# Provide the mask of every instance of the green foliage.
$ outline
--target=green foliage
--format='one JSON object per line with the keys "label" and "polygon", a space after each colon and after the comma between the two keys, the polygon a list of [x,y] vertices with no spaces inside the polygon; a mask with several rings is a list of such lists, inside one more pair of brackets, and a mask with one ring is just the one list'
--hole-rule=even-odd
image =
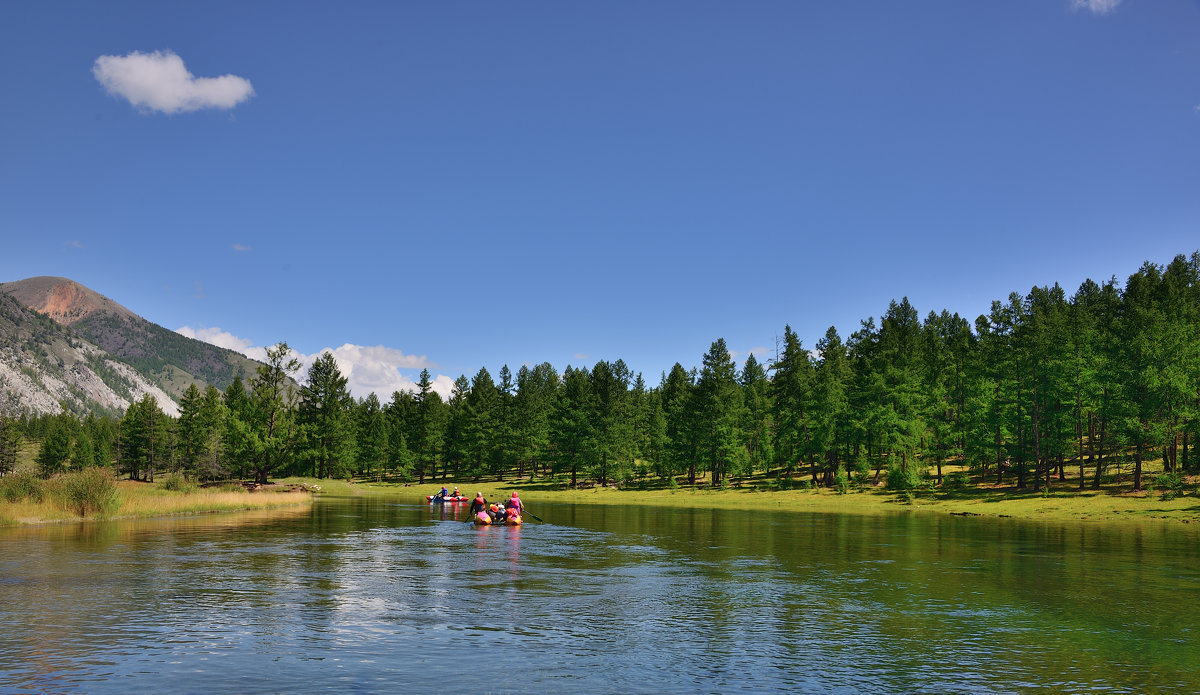
{"label": "green foliage", "polygon": [[199,487],[196,483],[188,479],[187,475],[182,472],[175,471],[167,474],[161,481],[161,485],[163,489],[175,492],[183,492],[183,493],[195,491]]}
{"label": "green foliage", "polygon": [[61,419],[54,421],[43,440],[36,458],[42,478],[48,478],[64,470],[66,462],[70,456],[72,439],[70,431]]}
{"label": "green foliage", "polygon": [[915,491],[924,486],[926,479],[925,470],[915,465],[909,465],[906,469],[900,461],[896,461],[889,464],[886,479],[886,489],[895,491],[910,492]]}
{"label": "green foliage", "polygon": [[964,490],[970,485],[970,474],[966,471],[956,471],[947,475],[945,481],[945,485],[948,489],[957,490]]}
{"label": "green foliage", "polygon": [[0,477],[0,498],[11,503],[27,500],[38,503],[42,502],[45,496],[45,486],[42,480],[32,473],[15,473]]}
{"label": "green foliage", "polygon": [[850,476],[845,470],[846,469],[839,468],[834,477],[834,486],[839,494],[845,494],[851,491],[852,486]]}
{"label": "green foliage", "polygon": [[79,471],[66,474],[57,478],[52,481],[53,496],[66,509],[84,517],[111,513],[115,511],[119,502],[116,480],[108,469],[92,466]]}
{"label": "green foliage", "polygon": [[1176,471],[1157,475],[1154,479],[1154,486],[1163,491],[1161,495],[1163,499],[1172,499],[1183,494],[1185,486],[1184,478],[1181,472]]}

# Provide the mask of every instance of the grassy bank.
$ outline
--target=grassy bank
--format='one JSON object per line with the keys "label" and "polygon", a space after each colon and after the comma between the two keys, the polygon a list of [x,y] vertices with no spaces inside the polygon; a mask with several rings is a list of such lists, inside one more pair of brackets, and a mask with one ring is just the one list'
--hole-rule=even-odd
{"label": "grassy bank", "polygon": [[306,490],[283,486],[248,491],[236,485],[213,488],[204,488],[189,484],[181,484],[176,477],[157,483],[144,483],[133,481],[117,481],[106,471],[93,469],[45,480],[28,475],[0,477],[0,526],[4,526],[71,521],[92,518],[109,519],[136,518],[274,508],[312,503],[312,495]]}
{"label": "grassy bank", "polygon": [[[827,488],[777,490],[748,480],[741,486],[715,490],[705,486],[672,488],[624,489],[605,487],[571,489],[561,481],[541,479],[531,482],[450,480],[445,483],[452,490],[456,484],[468,497],[482,491],[489,501],[503,499],[516,490],[535,514],[539,503],[566,503],[714,508],[761,511],[863,514],[926,513],[1054,521],[1163,521],[1175,523],[1200,523],[1200,499],[1195,488],[1198,481],[1190,478],[1182,491],[1150,490],[1131,494],[1126,486],[1081,491],[1061,484],[1047,493],[988,484],[969,485],[959,489],[923,489],[913,494],[896,493],[880,487],[868,487],[843,493]],[[358,483],[289,479],[324,486],[329,494],[374,495],[385,494],[421,497],[435,493],[443,484],[441,480],[421,486],[363,481]]]}

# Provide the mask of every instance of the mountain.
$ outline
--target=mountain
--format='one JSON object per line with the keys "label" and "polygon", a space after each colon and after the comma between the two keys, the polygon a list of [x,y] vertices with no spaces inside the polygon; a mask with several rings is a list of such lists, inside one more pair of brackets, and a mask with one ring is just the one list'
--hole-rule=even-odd
{"label": "mountain", "polygon": [[153,393],[166,413],[176,412],[178,399],[192,383],[203,389],[209,382],[223,389],[238,375],[249,381],[260,364],[236,352],[186,337],[144,319],[118,303],[65,277],[38,277],[0,284],[0,407],[7,411],[58,412],[63,406],[74,412],[119,413],[145,393]]}

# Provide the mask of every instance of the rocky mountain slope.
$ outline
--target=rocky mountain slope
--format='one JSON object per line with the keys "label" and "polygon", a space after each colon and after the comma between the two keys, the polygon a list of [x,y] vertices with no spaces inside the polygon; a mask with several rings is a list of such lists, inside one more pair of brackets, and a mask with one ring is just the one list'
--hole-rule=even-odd
{"label": "rocky mountain slope", "polygon": [[223,389],[238,375],[247,380],[253,376],[258,363],[235,352],[188,338],[143,319],[116,302],[66,278],[40,277],[0,284],[0,408],[11,414],[18,412],[56,413],[60,411],[121,413],[132,402],[151,392],[165,412],[175,414],[178,399],[191,383],[202,388],[210,382]]}

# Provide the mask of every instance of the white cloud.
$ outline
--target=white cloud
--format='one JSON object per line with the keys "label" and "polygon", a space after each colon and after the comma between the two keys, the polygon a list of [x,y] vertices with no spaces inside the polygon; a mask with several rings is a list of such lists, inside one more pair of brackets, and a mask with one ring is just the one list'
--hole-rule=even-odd
{"label": "white cloud", "polygon": [[770,351],[766,346],[757,346],[744,351],[736,350],[728,350],[730,357],[735,360],[742,360],[751,354],[755,355],[757,361],[761,364]]}
{"label": "white cloud", "polygon": [[1072,0],[1071,5],[1072,10],[1076,10],[1085,9],[1097,14],[1107,14],[1115,10],[1122,0]]}
{"label": "white cloud", "polygon": [[[80,241],[76,240],[70,240],[72,241],[65,242],[65,246],[80,249],[84,248],[84,245]],[[1200,110],[1200,107],[1197,108]]]}
{"label": "white cloud", "polygon": [[186,326],[175,330],[181,335],[246,354],[246,350],[252,346],[253,341],[237,337],[216,327],[196,329]]}
{"label": "white cloud", "polygon": [[[298,382],[303,383],[311,366],[320,355],[326,352],[332,353],[342,375],[346,377],[349,391],[355,398],[364,398],[373,391],[383,403],[389,401],[394,391],[416,391],[420,369],[437,367],[427,357],[406,354],[400,350],[383,346],[363,346],[346,343],[337,348],[326,348],[309,355],[294,351],[290,354],[302,363],[302,368],[295,376]],[[266,347],[253,346],[253,341],[237,337],[216,327],[197,329],[185,326],[175,331],[182,335],[236,351],[259,361],[266,361]],[[432,380],[432,390],[448,400],[453,390],[454,378],[438,373]]]}
{"label": "white cloud", "polygon": [[247,245],[237,244],[233,244],[232,247],[233,250],[239,252],[247,252],[252,250],[252,247]]}
{"label": "white cloud", "polygon": [[167,113],[187,112],[208,108],[229,109],[255,95],[251,83],[244,78],[230,74],[212,78],[197,78],[187,71],[181,58],[171,51],[157,51],[150,53],[135,51],[124,56],[101,55],[94,63],[92,73],[97,80],[112,95],[124,98],[134,106],[146,110]]}

